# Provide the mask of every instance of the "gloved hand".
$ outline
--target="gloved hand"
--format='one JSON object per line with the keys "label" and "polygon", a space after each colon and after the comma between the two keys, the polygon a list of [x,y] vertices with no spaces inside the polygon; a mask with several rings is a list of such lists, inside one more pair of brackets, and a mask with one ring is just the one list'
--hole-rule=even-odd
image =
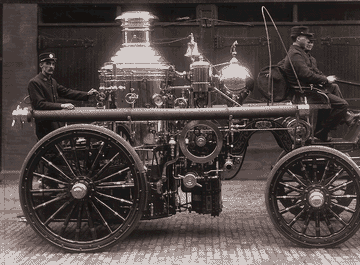
{"label": "gloved hand", "polygon": [[67,109],[70,110],[75,109],[75,106],[73,104],[69,103],[63,103],[65,104],[61,104],[61,108],[63,109]]}
{"label": "gloved hand", "polygon": [[336,77],[333,75],[329,76],[327,76],[328,82],[331,83],[335,82],[336,81]]}

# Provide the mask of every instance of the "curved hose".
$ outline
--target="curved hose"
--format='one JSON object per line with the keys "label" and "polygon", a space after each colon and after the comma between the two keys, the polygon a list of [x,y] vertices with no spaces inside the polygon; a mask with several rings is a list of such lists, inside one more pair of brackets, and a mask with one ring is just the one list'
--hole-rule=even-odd
{"label": "curved hose", "polygon": [[[271,67],[272,63],[271,58],[271,53],[269,37],[268,29],[264,12],[265,10],[269,17],[278,35],[282,45],[286,53],[286,55],[289,59],[289,61],[297,81],[300,91],[303,92],[301,85],[299,80],[292,62],[288,54],[288,52],[287,50],[280,34],[275,23],[267,9],[263,6],[262,5],[261,11],[262,9],[262,14],[265,26],[266,33],[267,39],[268,48],[269,56],[269,79],[268,86],[269,86],[268,90],[270,90],[271,78]],[[273,105],[273,85],[271,88],[271,102]]]}
{"label": "curved hose", "polygon": [[224,180],[231,180],[235,177],[236,177],[238,173],[241,169],[244,161],[247,150],[248,144],[247,144],[244,151],[239,167],[236,172],[236,173],[232,175],[232,176],[228,178],[224,178]]}

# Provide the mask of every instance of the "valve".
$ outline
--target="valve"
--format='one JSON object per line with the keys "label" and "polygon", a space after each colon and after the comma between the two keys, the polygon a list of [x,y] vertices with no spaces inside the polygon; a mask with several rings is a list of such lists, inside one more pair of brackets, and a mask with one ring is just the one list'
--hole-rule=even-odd
{"label": "valve", "polygon": [[176,142],[174,137],[170,137],[169,144],[171,148],[171,157],[174,157],[175,155],[175,150]]}
{"label": "valve", "polygon": [[137,99],[138,99],[138,95],[136,93],[130,92],[132,93],[127,93],[125,97],[125,100],[127,103],[132,105],[133,108],[134,106],[134,105]]}
{"label": "valve", "polygon": [[228,157],[225,162],[224,165],[224,169],[230,171],[232,168],[233,170],[234,165],[233,160],[229,157]]}
{"label": "valve", "polygon": [[183,183],[183,184],[187,189],[191,189],[195,187],[195,186],[202,187],[202,185],[197,182],[198,177],[197,173],[193,172],[187,172],[185,176],[178,174],[176,178],[175,176],[175,179],[181,179]]}

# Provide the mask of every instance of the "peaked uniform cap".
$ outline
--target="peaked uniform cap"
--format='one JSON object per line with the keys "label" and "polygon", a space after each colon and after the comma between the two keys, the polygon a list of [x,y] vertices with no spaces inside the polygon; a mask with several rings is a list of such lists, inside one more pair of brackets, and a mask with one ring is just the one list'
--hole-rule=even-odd
{"label": "peaked uniform cap", "polygon": [[309,30],[310,29],[306,26],[295,26],[291,28],[291,37],[296,37],[302,35],[312,38],[314,37],[314,33],[310,33]]}
{"label": "peaked uniform cap", "polygon": [[54,53],[50,52],[45,52],[47,53],[43,53],[39,55],[39,62],[42,62],[51,60],[56,62],[57,58],[56,58]]}

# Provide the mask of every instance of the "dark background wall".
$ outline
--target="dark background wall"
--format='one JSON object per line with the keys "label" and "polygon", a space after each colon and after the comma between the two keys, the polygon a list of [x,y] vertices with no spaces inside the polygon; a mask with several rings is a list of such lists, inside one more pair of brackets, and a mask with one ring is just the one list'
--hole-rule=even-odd
{"label": "dark background wall", "polygon": [[[18,171],[26,155],[36,141],[33,127],[25,123],[22,130],[11,127],[12,118],[10,113],[27,94],[27,83],[38,71],[37,54],[46,51],[54,51],[58,58],[57,68],[54,77],[63,85],[85,91],[99,86],[98,69],[115,53],[122,43],[120,26],[115,21],[116,16],[126,11],[141,10],[150,11],[160,19],[154,24],[152,35],[153,46],[161,52],[164,58],[175,65],[178,71],[189,71],[189,60],[184,57],[188,40],[174,41],[184,38],[193,33],[200,49],[212,64],[224,63],[232,58],[229,52],[230,45],[236,40],[240,43],[237,48],[237,58],[250,68],[255,78],[261,68],[269,64],[269,57],[265,39],[265,30],[261,10],[263,5],[267,8],[275,21],[287,48],[291,43],[289,38],[290,28],[295,25],[308,25],[317,38],[313,52],[318,60],[319,67],[325,74],[336,74],[339,78],[350,81],[360,82],[358,64],[360,57],[360,1],[347,1],[343,2],[329,1],[214,1],[212,5],[201,1],[137,1],[135,5],[130,1],[71,1],[47,1],[9,1],[0,6],[2,27],[0,36],[2,45],[1,62],[2,84],[0,88],[2,118],[1,151],[1,171],[6,172]],[[269,22],[272,62],[276,63],[286,55],[273,26]],[[360,91],[357,87],[341,85],[344,95],[353,106],[357,107],[360,96]],[[255,91],[252,95],[252,99],[261,100],[260,94]],[[342,135],[345,128],[341,127],[336,134]]]}
{"label": "dark background wall", "polygon": [[28,125],[24,126],[24,130],[17,130],[11,127],[12,121],[12,112],[27,94],[27,83],[37,72],[37,5],[35,4],[4,4],[2,10],[2,19],[3,23],[2,32],[2,89],[1,93],[2,97],[1,105],[2,117],[2,124],[1,128],[2,132],[1,138],[2,146],[1,164],[3,170],[18,170],[31,146],[34,145],[36,139],[33,132],[33,128]]}
{"label": "dark background wall", "polygon": [[[0,20],[0,44],[1,42],[0,51],[0,80],[2,80],[2,73],[3,57],[3,47],[2,42],[3,44],[2,38],[3,40],[3,33],[2,35],[3,29],[3,19],[2,15],[3,11],[3,6],[4,5],[0,4],[0,15],[1,13]],[[2,137],[0,137],[0,172],[1,170],[1,157],[2,151],[1,153],[2,148],[1,141]],[[2,109],[1,107],[0,124],[2,124]],[[0,92],[2,92],[2,81],[0,83]],[[2,93],[0,93],[0,102],[2,102]]]}

